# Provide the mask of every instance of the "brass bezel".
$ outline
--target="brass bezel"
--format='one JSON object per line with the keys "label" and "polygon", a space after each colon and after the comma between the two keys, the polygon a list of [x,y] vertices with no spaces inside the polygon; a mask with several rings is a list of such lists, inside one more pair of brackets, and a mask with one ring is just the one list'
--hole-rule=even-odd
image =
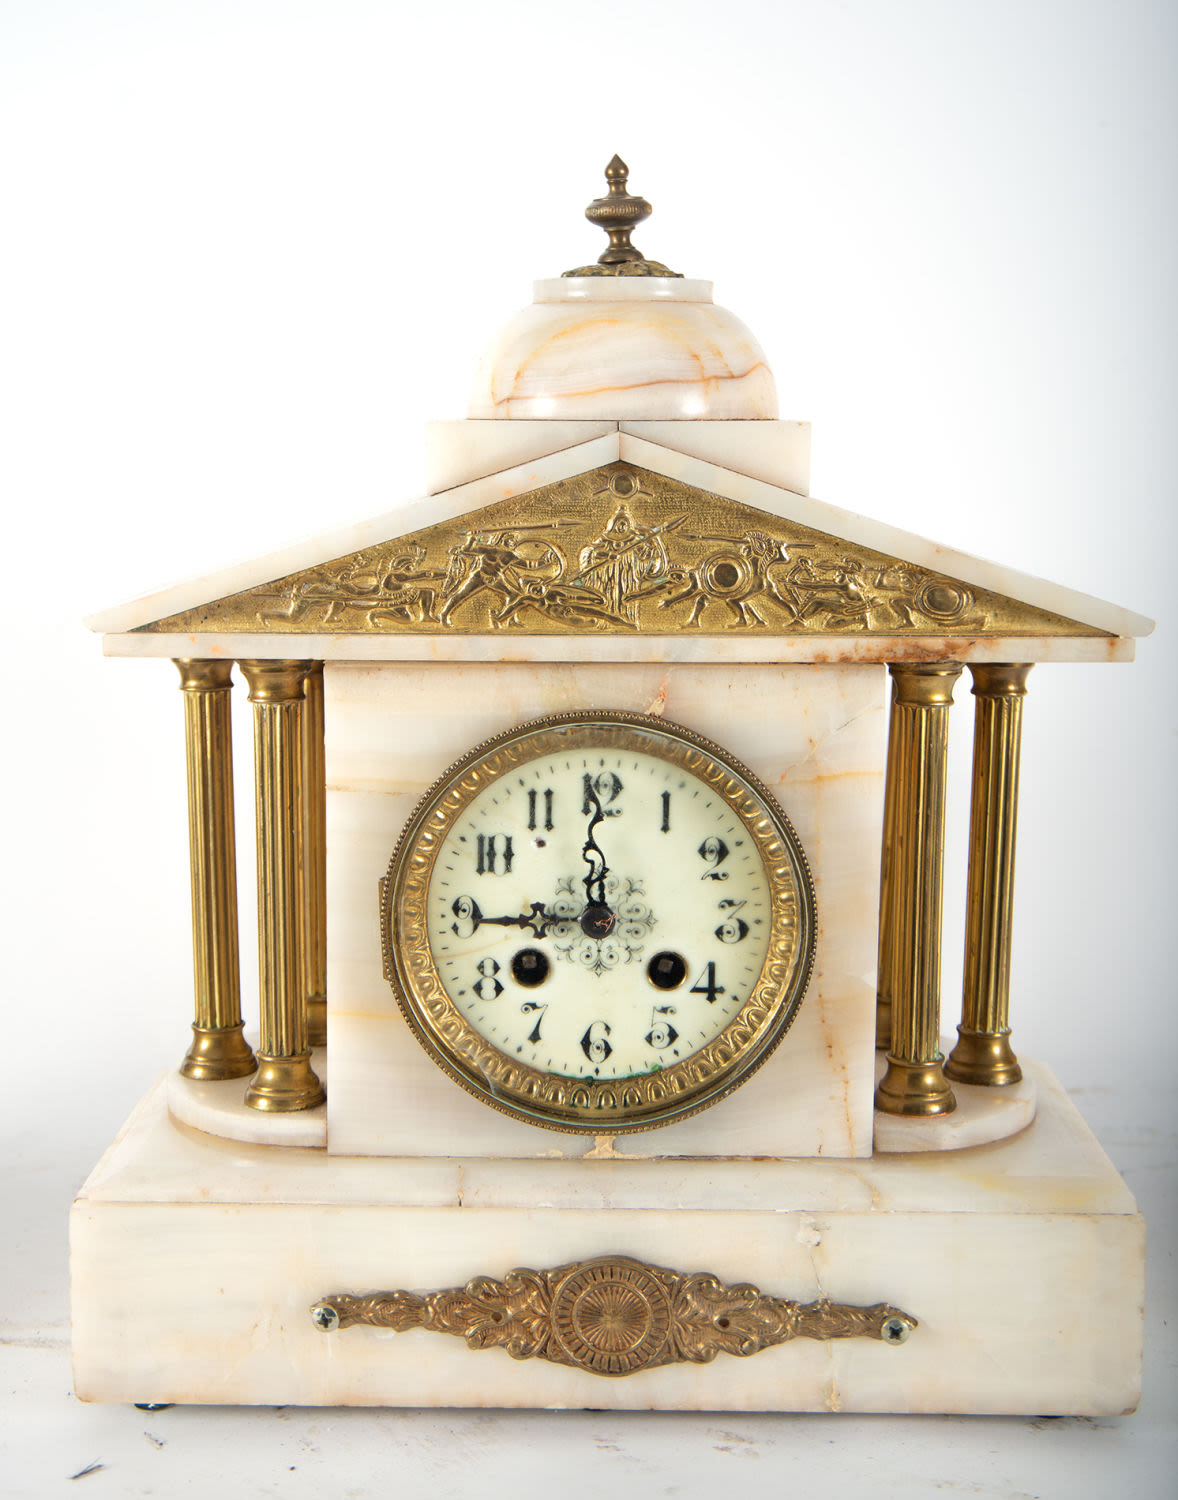
{"label": "brass bezel", "polygon": [[[412,1031],[431,1059],[460,1086],[493,1108],[526,1123],[567,1133],[618,1134],[646,1130],[688,1117],[724,1098],[765,1061],[790,1027],[804,996],[813,964],[816,928],[813,884],[806,857],[794,829],[770,793],[749,770],[715,744],[681,726],[646,715],[608,711],[584,711],[545,717],[522,725],[476,746],[444,773],[424,795],[402,833],[380,885],[382,951],[385,976]],[[703,781],[728,802],[758,848],[770,891],[771,932],[760,974],[742,1008],[711,1042],[690,1056],[656,1073],[599,1081],[545,1073],[499,1051],[470,1025],[443,987],[426,935],[425,910],[434,862],[451,827],[482,789],[522,763],[567,746],[570,731],[578,731],[577,748],[617,747],[660,757]]]}

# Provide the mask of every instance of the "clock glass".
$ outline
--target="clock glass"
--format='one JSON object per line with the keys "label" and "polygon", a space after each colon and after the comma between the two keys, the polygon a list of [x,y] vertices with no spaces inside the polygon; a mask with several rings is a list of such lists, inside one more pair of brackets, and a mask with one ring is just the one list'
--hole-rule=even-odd
{"label": "clock glass", "polygon": [[797,836],[770,794],[724,751],[686,730],[646,716],[589,712],[540,720],[474,749],[433,787],[410,820],[381,887],[385,969],[417,1038],[452,1077],[493,1106],[534,1123],[565,1130],[609,1132],[646,1128],[690,1114],[723,1096],[761,1063],[789,1026],[803,995],[812,959],[814,920],[811,880]]}

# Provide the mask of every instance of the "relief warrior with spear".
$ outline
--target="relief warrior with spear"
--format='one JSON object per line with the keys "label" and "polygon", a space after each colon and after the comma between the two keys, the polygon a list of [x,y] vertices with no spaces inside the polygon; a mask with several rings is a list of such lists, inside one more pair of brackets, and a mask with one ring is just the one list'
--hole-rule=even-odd
{"label": "relief warrior with spear", "polygon": [[652,526],[634,524],[626,505],[621,505],[602,534],[584,547],[580,553],[578,582],[583,582],[595,590],[609,609],[624,622],[636,626],[638,622],[638,602],[649,589],[648,585],[667,574],[669,563],[662,536],[677,529],[687,517],[682,515]]}
{"label": "relief warrior with spear", "polygon": [[505,530],[467,532],[462,542],[449,549],[450,564],[442,590],[445,602],[438,623],[448,627],[459,604],[486,592],[499,601],[499,608],[490,615],[492,625],[517,624],[521,613],[529,609],[602,623],[613,619],[598,591],[561,584],[567,566],[565,557],[552,541],[521,534],[566,529],[579,523],[565,518],[557,521],[514,526]]}

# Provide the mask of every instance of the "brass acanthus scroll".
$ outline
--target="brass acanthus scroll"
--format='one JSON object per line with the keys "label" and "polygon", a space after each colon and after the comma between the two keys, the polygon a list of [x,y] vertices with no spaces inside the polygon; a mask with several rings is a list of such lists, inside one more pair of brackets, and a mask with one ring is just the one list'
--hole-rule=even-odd
{"label": "brass acanthus scroll", "polygon": [[403,1332],[418,1328],[462,1337],[472,1350],[502,1348],[515,1359],[540,1359],[605,1376],[623,1376],[670,1363],[710,1363],[720,1352],[742,1358],[797,1338],[826,1339],[866,1337],[892,1344],[904,1343],[918,1320],[885,1302],[865,1307],[834,1303],[824,1299],[805,1304],[765,1294],[749,1284],[726,1285],[709,1272],[684,1273],[621,1256],[607,1256],[542,1271],[515,1269],[501,1279],[478,1276],[463,1286],[422,1295],[407,1291],[325,1297],[311,1309],[314,1322],[326,1332],[361,1324]]}

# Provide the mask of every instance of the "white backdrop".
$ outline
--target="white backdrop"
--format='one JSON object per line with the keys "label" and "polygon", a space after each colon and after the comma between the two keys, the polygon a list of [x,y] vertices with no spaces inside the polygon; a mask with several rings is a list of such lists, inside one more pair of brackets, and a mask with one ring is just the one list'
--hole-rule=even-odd
{"label": "white backdrop", "polygon": [[[1134,666],[1036,668],[1027,701],[1013,1003],[1015,1045],[1054,1064],[1154,1217],[1154,1329],[1174,1304],[1172,1191],[1159,1184],[1173,1125],[1176,728],[1173,632],[1175,335],[1175,6],[1122,0],[905,0],[537,3],[196,0],[4,0],[0,5],[0,287],[0,483],[8,542],[5,896],[9,1250],[7,1335],[60,1352],[64,1337],[64,1213],[71,1193],[157,1069],[178,1060],[191,1010],[181,702],[169,664],[105,662],[79,621],[91,611],[419,494],[425,420],[461,416],[476,355],[497,324],[530,298],[530,282],[596,257],[600,235],[580,218],[615,150],[656,212],[636,238],[646,254],[716,283],[716,298],[751,324],[777,373],[782,416],[814,422],[813,494],[1138,610],[1161,622]],[[971,710],[964,684],[955,720],[945,948],[945,1023],[957,1012]],[[64,1364],[40,1406],[56,1478],[71,1473],[61,1443],[118,1440],[106,1417],[62,1404]],[[691,1455],[720,1452],[703,1422],[649,1433],[644,1483],[691,1484]],[[1093,1451],[1153,1482],[1167,1422],[1147,1406]],[[844,1478],[882,1496],[879,1427],[842,1423]],[[527,1439],[585,1444],[584,1482],[624,1484],[626,1470],[569,1417]],[[780,1430],[750,1419],[742,1431],[774,1464],[743,1470],[745,1487],[784,1473]],[[1035,1494],[1054,1494],[1079,1451],[1058,1426]],[[238,758],[243,892],[252,889],[248,738]],[[1018,1464],[990,1468],[974,1454],[979,1495],[1032,1491]],[[479,1451],[523,1432],[520,1418],[477,1418]],[[18,1443],[6,1453],[28,1494],[47,1458]],[[1066,1481],[1071,1494],[1108,1493],[1089,1461]],[[834,1429],[794,1427],[817,1465]],[[983,1429],[961,1423],[927,1427],[922,1446]],[[253,987],[249,924],[242,932],[246,993]]]}

